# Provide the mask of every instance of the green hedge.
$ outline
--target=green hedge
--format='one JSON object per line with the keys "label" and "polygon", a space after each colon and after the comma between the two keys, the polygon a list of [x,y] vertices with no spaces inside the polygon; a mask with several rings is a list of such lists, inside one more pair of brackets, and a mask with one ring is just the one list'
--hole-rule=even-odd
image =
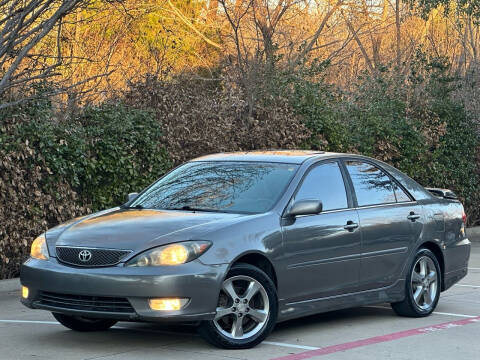
{"label": "green hedge", "polygon": [[78,116],[61,120],[47,101],[40,101],[22,106],[7,114],[12,125],[8,133],[2,134],[2,147],[13,152],[22,144],[27,144],[31,148],[41,153],[44,161],[41,165],[32,160],[31,166],[46,166],[50,175],[42,179],[42,186],[51,191],[55,190],[56,183],[61,180],[69,184],[79,195],[82,203],[87,204],[94,210],[102,209],[123,203],[127,193],[141,190],[163,174],[171,167],[171,162],[165,149],[162,144],[162,130],[151,111],[129,108],[120,103],[116,104],[109,103],[87,107]]}
{"label": "green hedge", "polygon": [[[265,94],[254,106],[253,110],[248,108],[247,94],[226,79],[216,89],[207,89],[200,83],[188,81],[147,81],[133,85],[124,98],[94,106],[86,106],[78,112],[62,112],[41,96],[37,100],[0,111],[0,244],[0,278],[18,275],[19,264],[27,256],[29,246],[34,237],[46,229],[75,216],[121,204],[127,193],[141,190],[177,163],[208,152],[300,147],[333,151],[362,153],[385,161],[404,171],[425,186],[450,188],[460,196],[466,208],[469,223],[474,224],[480,219],[479,138],[478,127],[453,94],[458,82],[449,76],[448,64],[441,59],[427,59],[419,52],[412,63],[408,74],[402,74],[394,68],[378,68],[375,74],[363,75],[347,89],[342,90],[323,81],[326,64],[314,64],[304,71],[274,72],[260,85],[259,94]],[[31,90],[41,94],[42,87]]]}
{"label": "green hedge", "polygon": [[463,201],[471,224],[480,219],[480,189],[478,156],[479,134],[477,123],[466,114],[463,104],[452,96],[458,85],[457,79],[450,77],[448,63],[443,59],[426,59],[420,51],[415,58],[407,75],[401,74],[394,68],[381,68],[376,74],[360,76],[348,91],[341,91],[318,80],[319,76],[294,77],[283,90],[287,93],[296,112],[302,115],[307,126],[311,131],[311,139],[304,144],[306,148],[359,153],[386,161],[408,174],[424,186],[449,188],[455,191]]}
{"label": "green hedge", "polygon": [[18,276],[20,264],[28,257],[30,245],[34,238],[47,229],[72,218],[123,203],[127,193],[140,190],[155,180],[171,167],[171,162],[162,144],[161,128],[151,112],[127,107],[121,104],[106,103],[96,107],[86,107],[79,115],[67,117],[57,112],[47,99],[40,99],[0,112],[0,204],[0,278]]}
{"label": "green hedge", "polygon": [[79,184],[79,193],[88,195],[92,200],[93,208],[99,209],[123,202],[127,193],[140,191],[159,177],[171,167],[171,162],[162,144],[162,131],[152,112],[128,108],[122,105],[107,104],[102,107],[91,107],[86,109],[79,122],[84,131],[87,144],[88,161]]}

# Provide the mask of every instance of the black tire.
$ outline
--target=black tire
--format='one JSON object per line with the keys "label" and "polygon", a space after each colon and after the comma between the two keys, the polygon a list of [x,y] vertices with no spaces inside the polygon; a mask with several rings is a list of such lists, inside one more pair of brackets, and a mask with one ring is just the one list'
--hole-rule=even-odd
{"label": "black tire", "polygon": [[[278,310],[278,300],[276,288],[272,280],[267,274],[257,267],[247,264],[242,263],[234,265],[224,280],[224,284],[230,279],[243,276],[252,278],[262,285],[268,298],[269,309],[267,317],[262,327],[259,326],[258,332],[249,337],[240,339],[234,339],[223,334],[216,325],[214,320],[202,321],[198,329],[199,334],[208,342],[216,347],[228,349],[244,349],[251,348],[262,342],[272,331],[276,323]],[[242,322],[249,321],[248,313],[244,313],[247,320],[242,320]],[[226,316],[233,316],[235,322],[236,316],[243,316],[231,314]],[[222,291],[219,298],[219,307],[222,295]],[[250,299],[249,302],[246,306],[250,306]]]}
{"label": "black tire", "polygon": [[[403,301],[390,304],[397,315],[408,317],[424,317],[430,315],[435,309],[438,303],[441,291],[442,275],[440,266],[435,254],[428,249],[424,248],[419,248],[414,258],[409,267],[406,278],[405,291],[405,298]],[[424,303],[423,307],[417,304],[414,298],[414,292],[422,286],[414,286],[411,278],[415,276],[414,272],[422,258],[428,261],[426,258],[430,259],[435,267],[437,276],[436,281],[436,293],[433,300],[429,300],[431,304]]]}
{"label": "black tire", "polygon": [[57,313],[52,313],[56,320],[64,326],[72,330],[83,332],[104,331],[108,329],[117,323],[117,320],[105,319],[98,319],[88,318],[77,316],[73,316]]}

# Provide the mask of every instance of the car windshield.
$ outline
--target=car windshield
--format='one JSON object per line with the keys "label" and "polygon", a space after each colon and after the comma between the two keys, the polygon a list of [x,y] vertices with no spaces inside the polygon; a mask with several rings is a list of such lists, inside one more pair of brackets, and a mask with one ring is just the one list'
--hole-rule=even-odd
{"label": "car windshield", "polygon": [[159,180],[141,194],[135,201],[131,203],[129,207],[175,210],[184,210],[241,213],[261,213],[270,210],[278,200],[286,188],[299,166],[292,164],[253,162],[191,162],[177,168]]}

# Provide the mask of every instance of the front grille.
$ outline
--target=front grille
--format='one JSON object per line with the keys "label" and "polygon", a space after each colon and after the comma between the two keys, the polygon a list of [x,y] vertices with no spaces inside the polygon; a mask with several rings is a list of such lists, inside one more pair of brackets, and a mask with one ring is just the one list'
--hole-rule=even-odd
{"label": "front grille", "polygon": [[77,310],[114,313],[135,313],[134,309],[126,298],[90,296],[62,294],[47,292],[39,292],[39,304],[52,307],[73,310]]}
{"label": "front grille", "polygon": [[57,246],[56,251],[57,257],[60,262],[77,266],[88,267],[111,266],[117,264],[131,252],[130,250],[103,249],[95,248],[85,248],[73,247]]}

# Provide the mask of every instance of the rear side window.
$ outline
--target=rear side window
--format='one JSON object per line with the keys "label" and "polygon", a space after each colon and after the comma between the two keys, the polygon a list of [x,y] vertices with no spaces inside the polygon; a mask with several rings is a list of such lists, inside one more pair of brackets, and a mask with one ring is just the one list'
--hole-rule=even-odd
{"label": "rear side window", "polygon": [[316,166],[308,172],[301,185],[295,197],[296,200],[311,199],[317,199],[322,201],[324,211],[329,210],[343,209],[348,207],[348,203],[346,193],[344,181],[338,163],[334,162],[326,163]]}
{"label": "rear side window", "polygon": [[397,169],[387,164],[382,164],[383,168],[385,168],[399,183],[404,186],[404,188],[416,199],[414,200],[431,199],[432,195],[420,185],[415,181]]}
{"label": "rear side window", "polygon": [[345,164],[351,178],[357,199],[358,206],[363,206],[394,203],[397,201],[396,200],[394,188],[389,176],[384,173],[383,171],[371,164],[359,161],[346,161]]}
{"label": "rear side window", "polygon": [[404,190],[399,187],[398,185],[393,182],[392,181],[394,188],[397,201],[398,202],[406,202],[411,201],[410,197],[406,194]]}

